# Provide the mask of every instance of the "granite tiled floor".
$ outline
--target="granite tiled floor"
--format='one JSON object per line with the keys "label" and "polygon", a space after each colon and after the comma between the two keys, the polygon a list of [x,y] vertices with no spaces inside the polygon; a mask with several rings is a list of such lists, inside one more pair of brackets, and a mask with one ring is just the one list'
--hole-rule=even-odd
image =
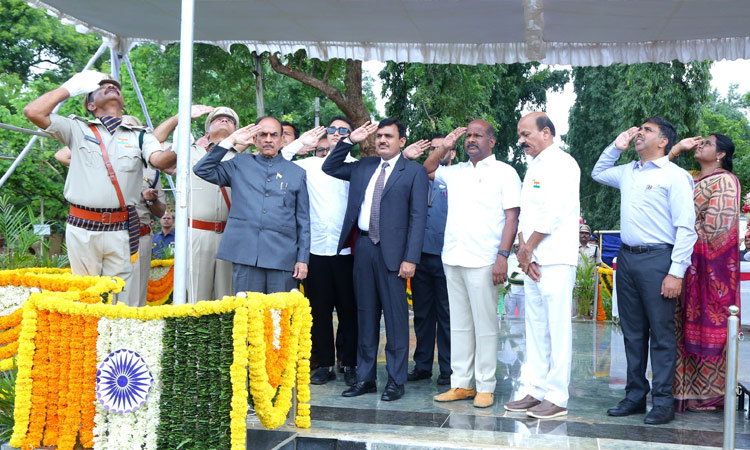
{"label": "granite tiled floor", "polygon": [[[522,319],[502,319],[497,371],[497,384],[494,407],[476,410],[470,401],[441,404],[433,402],[432,396],[448,388],[436,385],[437,364],[432,379],[407,383],[405,396],[397,402],[382,402],[379,397],[387,378],[382,347],[386,337],[382,336],[378,372],[378,393],[347,399],[340,395],[346,388],[341,373],[336,380],[322,386],[311,386],[312,424],[311,429],[299,429],[289,424],[276,431],[264,431],[253,415],[248,418],[248,449],[293,448],[291,440],[280,446],[281,438],[297,435],[297,448],[355,448],[388,449],[495,448],[638,449],[721,448],[723,440],[723,412],[690,412],[679,414],[672,423],[661,426],[646,426],[642,415],[618,418],[606,416],[606,410],[624,397],[625,361],[622,336],[618,327],[608,323],[574,321],[573,363],[570,388],[569,416],[547,421],[527,418],[523,414],[506,412],[502,406],[517,389],[524,348],[524,327]],[[738,412],[736,423],[736,448],[750,449],[750,423],[743,412]],[[740,345],[739,379],[750,381],[750,342],[742,341]]]}

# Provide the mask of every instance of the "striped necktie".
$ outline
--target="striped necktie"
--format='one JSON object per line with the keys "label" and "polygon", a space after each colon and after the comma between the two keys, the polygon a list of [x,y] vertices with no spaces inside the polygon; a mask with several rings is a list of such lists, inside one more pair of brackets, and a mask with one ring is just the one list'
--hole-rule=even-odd
{"label": "striped necktie", "polygon": [[109,116],[103,116],[99,119],[111,134],[115,134],[114,133],[118,126],[122,123],[122,119],[117,117]]}
{"label": "striped necktie", "polygon": [[378,244],[380,240],[380,232],[379,228],[380,220],[380,204],[385,181],[386,168],[389,166],[389,162],[383,162],[381,166],[382,168],[375,184],[373,193],[368,235],[374,244]]}

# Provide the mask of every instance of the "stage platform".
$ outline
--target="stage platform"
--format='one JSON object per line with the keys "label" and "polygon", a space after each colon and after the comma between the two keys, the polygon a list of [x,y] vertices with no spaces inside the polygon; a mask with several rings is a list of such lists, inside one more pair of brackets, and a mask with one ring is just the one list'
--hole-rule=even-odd
{"label": "stage platform", "polygon": [[[248,417],[248,450],[358,449],[387,450],[531,448],[550,449],[623,449],[656,450],[721,448],[723,440],[723,411],[679,413],[672,423],[660,427],[643,424],[644,414],[621,418],[608,417],[605,411],[624,398],[625,370],[626,366],[622,336],[616,324],[573,320],[573,362],[570,387],[569,413],[567,417],[549,420],[530,419],[521,413],[506,412],[502,406],[517,388],[520,369],[524,356],[524,325],[522,319],[502,319],[494,406],[486,409],[474,408],[470,400],[450,403],[436,403],[431,398],[449,387],[436,385],[438,369],[435,363],[433,379],[407,383],[404,398],[394,402],[384,402],[379,399],[387,379],[383,354],[384,330],[382,332],[378,371],[378,393],[346,399],[340,395],[346,388],[342,374],[337,374],[337,380],[322,386],[311,385],[312,425],[310,429],[298,429],[291,423],[273,431],[264,430],[254,415]],[[750,424],[745,411],[737,411],[736,449],[750,449]],[[750,342],[744,340],[740,345],[739,380],[750,381]],[[411,351],[415,347],[412,333]]]}

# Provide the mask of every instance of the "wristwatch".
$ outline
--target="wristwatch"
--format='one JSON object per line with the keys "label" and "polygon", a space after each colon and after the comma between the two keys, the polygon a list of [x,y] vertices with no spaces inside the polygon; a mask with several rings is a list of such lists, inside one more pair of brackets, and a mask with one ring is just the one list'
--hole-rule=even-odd
{"label": "wristwatch", "polygon": [[149,200],[148,200],[144,198],[145,204],[150,207],[151,205],[152,207],[155,203],[155,201]]}
{"label": "wristwatch", "polygon": [[498,250],[497,254],[500,255],[504,256],[506,259],[509,258],[510,253],[508,251],[502,250]]}

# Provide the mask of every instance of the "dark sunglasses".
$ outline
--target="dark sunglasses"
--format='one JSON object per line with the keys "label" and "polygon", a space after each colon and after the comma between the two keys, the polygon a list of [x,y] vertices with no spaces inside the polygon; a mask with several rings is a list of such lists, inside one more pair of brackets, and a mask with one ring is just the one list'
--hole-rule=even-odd
{"label": "dark sunglasses", "polygon": [[326,130],[328,134],[335,134],[338,130],[338,134],[343,135],[349,134],[351,130],[345,127],[336,127],[330,126],[332,127],[327,127]]}
{"label": "dark sunglasses", "polygon": [[330,149],[330,147],[319,147],[315,149],[316,152],[327,151],[331,150]]}

